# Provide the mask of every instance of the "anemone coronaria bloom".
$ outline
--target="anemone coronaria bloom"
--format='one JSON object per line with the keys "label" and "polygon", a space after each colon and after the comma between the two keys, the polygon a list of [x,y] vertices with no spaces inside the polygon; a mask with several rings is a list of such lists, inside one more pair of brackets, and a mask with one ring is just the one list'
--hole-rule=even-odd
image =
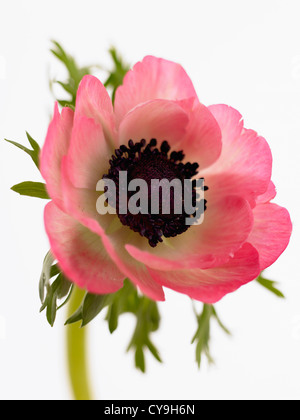
{"label": "anemone coronaria bloom", "polygon": [[[66,276],[80,287],[97,294],[112,293],[121,288],[125,278],[129,278],[143,293],[155,300],[164,300],[164,286],[206,303],[213,303],[257,277],[261,271],[271,265],[286,248],[291,234],[291,222],[287,210],[270,202],[276,194],[274,185],[271,180],[272,158],[270,149],[265,139],[252,130],[244,128],[243,120],[239,112],[226,105],[205,106],[199,101],[191,80],[180,65],[166,60],[148,56],[134,66],[126,75],[122,86],[117,89],[113,105],[108,93],[100,81],[92,76],[84,76],[78,90],[75,111],[64,107],[60,113],[56,104],[40,159],[41,172],[46,182],[48,192],[52,200],[45,208],[45,224],[52,252]],[[151,177],[165,178],[202,177],[208,189],[205,193],[206,209],[202,224],[184,228],[180,220],[171,215],[156,218],[113,214],[100,215],[95,208],[99,194],[95,186],[104,175],[112,177],[122,168],[134,172],[147,181]]]}

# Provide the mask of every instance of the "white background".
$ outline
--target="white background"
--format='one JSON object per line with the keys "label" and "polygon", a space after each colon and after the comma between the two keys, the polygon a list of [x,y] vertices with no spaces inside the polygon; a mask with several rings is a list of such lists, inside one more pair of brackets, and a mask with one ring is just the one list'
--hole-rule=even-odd
{"label": "white background", "polygon": [[[281,301],[256,284],[251,284],[222,300],[216,307],[221,318],[233,333],[233,338],[226,337],[214,323],[212,330],[211,348],[216,364],[209,367],[205,361],[199,372],[194,359],[194,348],[190,343],[196,324],[189,299],[182,295],[166,291],[167,302],[159,305],[162,315],[162,328],[153,338],[161,352],[164,364],[160,364],[148,357],[148,371],[145,376],[133,369],[133,356],[125,353],[133,326],[133,320],[129,315],[122,320],[118,331],[111,337],[101,316],[89,328],[92,377],[97,399],[300,399],[300,295],[299,262],[300,238],[299,226],[300,210],[299,188],[300,170],[300,4],[298,0],[213,1],[195,0],[154,0],[16,1],[1,1],[0,12],[0,139],[7,138],[26,143],[25,129],[42,144],[53,107],[53,100],[48,87],[49,76],[61,78],[65,76],[61,66],[49,53],[50,39],[56,39],[83,64],[98,63],[109,66],[108,47],[115,45],[131,65],[149,53],[180,62],[193,80],[200,99],[205,104],[226,103],[238,109],[244,117],[246,127],[254,129],[267,139],[272,149],[274,161],[273,176],[278,192],[276,202],[288,208],[295,226],[289,248],[266,273],[269,278],[278,281],[288,299]],[[0,145],[1,237],[0,330],[0,399],[71,399],[65,365],[64,326],[65,312],[61,312],[52,330],[46,322],[44,313],[39,315],[38,282],[42,260],[49,247],[43,226],[43,201],[18,196],[9,189],[12,185],[25,180],[41,180],[29,157],[1,140]]]}

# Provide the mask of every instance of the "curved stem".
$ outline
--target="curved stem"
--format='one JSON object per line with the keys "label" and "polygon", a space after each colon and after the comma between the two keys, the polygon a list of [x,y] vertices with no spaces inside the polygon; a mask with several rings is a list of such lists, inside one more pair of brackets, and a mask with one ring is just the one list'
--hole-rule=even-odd
{"label": "curved stem", "polygon": [[[86,352],[86,327],[80,329],[80,325],[77,321],[77,323],[66,326],[67,361],[70,380],[74,398],[76,400],[92,400],[89,381],[89,377],[87,369],[88,359]],[[68,306],[68,317],[70,317],[79,307],[83,299],[85,292],[75,286]]]}

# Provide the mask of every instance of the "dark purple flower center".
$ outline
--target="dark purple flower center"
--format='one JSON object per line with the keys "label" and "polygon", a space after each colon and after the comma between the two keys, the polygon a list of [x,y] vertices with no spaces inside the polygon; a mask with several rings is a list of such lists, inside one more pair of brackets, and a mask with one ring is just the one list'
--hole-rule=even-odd
{"label": "dark purple flower center", "polygon": [[[170,187],[170,212],[166,215],[162,210],[164,197],[162,193],[162,188],[159,189],[159,210],[158,214],[151,214],[151,209],[145,214],[132,214],[129,211],[125,214],[121,214],[120,210],[119,193],[119,175],[121,171],[127,171],[127,188],[131,180],[138,179],[142,179],[147,183],[148,189],[148,203],[151,203],[151,181],[154,180],[180,180],[183,186],[185,179],[190,179],[196,175],[199,165],[196,163],[183,163],[184,155],[183,151],[174,151],[170,152],[170,147],[167,141],[163,141],[159,149],[156,147],[157,143],[156,139],[151,139],[148,143],[143,139],[135,144],[131,139],[128,143],[128,146],[123,145],[116,150],[110,161],[110,168],[108,172],[103,178],[113,180],[116,186],[116,210],[121,223],[129,227],[134,231],[147,238],[151,246],[155,247],[158,243],[163,241],[163,237],[174,237],[186,231],[190,226],[186,224],[186,217],[195,217],[196,211],[191,214],[186,213],[184,203],[184,194],[182,194],[181,207],[181,214],[175,213],[174,196],[174,189]],[[193,206],[197,206],[197,198],[199,198],[193,181],[191,193]],[[127,195],[128,201],[137,192],[127,191]],[[206,200],[202,200],[202,207],[206,210]],[[203,191],[208,188],[203,186]]]}

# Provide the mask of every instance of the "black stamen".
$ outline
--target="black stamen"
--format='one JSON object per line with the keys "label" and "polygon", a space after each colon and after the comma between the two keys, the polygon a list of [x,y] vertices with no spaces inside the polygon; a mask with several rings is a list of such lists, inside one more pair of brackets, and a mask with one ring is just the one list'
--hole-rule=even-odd
{"label": "black stamen", "polygon": [[[134,215],[128,212],[127,214],[120,214],[119,209],[119,171],[127,171],[128,183],[132,180],[137,178],[145,180],[148,185],[148,201],[149,207],[151,202],[151,180],[156,179],[160,180],[165,179],[169,180],[178,179],[183,183],[185,179],[191,179],[197,174],[198,164],[188,162],[183,164],[184,155],[183,151],[173,151],[168,155],[171,148],[169,144],[166,140],[161,143],[160,149],[156,148],[157,144],[157,139],[151,139],[147,145],[145,138],[135,143],[130,139],[128,142],[128,147],[124,145],[117,149],[109,162],[110,168],[107,174],[102,177],[105,179],[110,179],[114,181],[117,188],[116,203],[116,207],[117,213],[122,224],[128,226],[134,231],[147,238],[151,246],[155,247],[158,243],[163,241],[163,237],[174,237],[186,231],[190,226],[186,224],[186,217],[196,217],[197,213],[191,214],[185,213],[183,196],[182,201],[182,210],[181,214],[175,214],[174,209],[174,192],[171,188],[170,200],[171,198],[170,214],[163,214],[161,206],[162,200],[162,190],[160,194],[159,214],[140,214]],[[201,199],[198,204],[197,199],[200,197],[195,188],[195,182],[193,182],[192,198],[193,206],[203,206],[206,210],[206,200]],[[136,192],[128,192],[128,201],[132,195]],[[209,188],[203,185],[202,190],[205,191]]]}

